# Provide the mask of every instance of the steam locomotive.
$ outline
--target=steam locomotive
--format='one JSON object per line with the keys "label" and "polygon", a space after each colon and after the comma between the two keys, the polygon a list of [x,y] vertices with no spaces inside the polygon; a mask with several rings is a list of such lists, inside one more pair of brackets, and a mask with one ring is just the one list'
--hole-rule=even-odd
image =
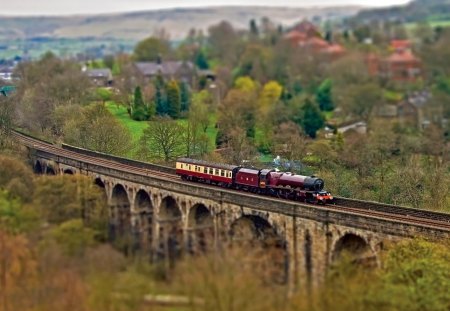
{"label": "steam locomotive", "polygon": [[324,190],[324,181],[320,178],[298,175],[287,172],[282,172],[271,169],[264,169],[246,168],[239,166],[224,164],[220,164],[186,158],[178,158],[176,164],[176,174],[180,176],[183,180],[193,181],[246,191],[259,194],[275,196],[293,200],[317,204],[333,203],[333,196],[328,192]]}

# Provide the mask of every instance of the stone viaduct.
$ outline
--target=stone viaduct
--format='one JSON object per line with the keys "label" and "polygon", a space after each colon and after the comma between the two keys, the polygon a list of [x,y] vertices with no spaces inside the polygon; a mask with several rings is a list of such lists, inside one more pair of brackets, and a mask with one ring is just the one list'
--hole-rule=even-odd
{"label": "stone viaduct", "polygon": [[[277,260],[281,265],[285,280],[294,288],[300,286],[315,286],[323,280],[328,269],[343,251],[351,252],[356,260],[379,265],[379,254],[386,242],[421,235],[438,238],[449,237],[450,233],[442,229],[405,223],[399,221],[347,212],[254,195],[200,184],[183,182],[171,174],[158,175],[137,166],[138,162],[118,158],[122,163],[113,162],[113,156],[108,160],[96,161],[93,152],[80,149],[62,152],[28,145],[31,160],[35,173],[52,174],[81,174],[91,176],[97,185],[104,188],[110,208],[112,232],[118,237],[129,236],[154,258],[175,258],[183,253],[195,252],[212,247],[219,247],[226,241],[255,242],[246,244],[249,248],[256,243],[264,244],[278,252]],[[86,151],[92,156],[86,158]]]}

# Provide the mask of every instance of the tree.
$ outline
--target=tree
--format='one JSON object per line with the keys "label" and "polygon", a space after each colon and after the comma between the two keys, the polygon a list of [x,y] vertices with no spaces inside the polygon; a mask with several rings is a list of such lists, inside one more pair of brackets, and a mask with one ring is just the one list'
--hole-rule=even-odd
{"label": "tree", "polygon": [[8,97],[0,96],[0,151],[10,144],[10,139],[11,129],[13,128],[15,111],[14,104],[14,97]]}
{"label": "tree", "polygon": [[323,81],[319,87],[316,92],[316,100],[318,104],[321,111],[332,111],[334,108],[334,106],[332,98],[332,83],[330,79],[327,79]]}
{"label": "tree", "polygon": [[76,116],[65,124],[64,129],[64,138],[65,142],[85,148],[110,154],[124,155],[129,152],[132,139],[128,129],[123,126],[103,105],[95,104],[85,107],[82,111],[81,116]]}
{"label": "tree", "polygon": [[450,306],[450,268],[449,263],[450,261],[448,244],[440,245],[420,240],[405,240],[389,252],[386,257],[383,267],[382,279],[381,280],[384,285],[380,288],[381,292],[378,296],[380,300],[380,305],[388,305],[388,309],[403,310],[447,310]]}
{"label": "tree", "polygon": [[0,231],[0,307],[2,311],[6,311],[17,310],[14,306],[17,303],[14,297],[23,295],[24,290],[35,277],[37,272],[36,269],[36,262],[33,256],[29,241],[22,235],[12,235],[6,232],[2,228]]}
{"label": "tree", "polygon": [[271,152],[275,155],[279,155],[285,159],[290,162],[290,167],[293,168],[294,166],[294,161],[300,161],[306,156],[307,144],[307,138],[302,134],[298,125],[292,122],[287,122],[279,125],[275,130],[274,138],[275,144]]}
{"label": "tree", "polygon": [[110,89],[106,88],[98,88],[97,87],[95,96],[96,95],[98,99],[100,99],[103,104],[104,104],[112,99],[112,93]]}
{"label": "tree", "polygon": [[238,57],[241,53],[239,38],[238,34],[230,23],[222,20],[219,24],[211,26],[208,30],[209,34],[208,39],[211,51],[210,55],[214,58],[220,59],[225,65],[233,66],[234,67],[238,59]]}
{"label": "tree", "polygon": [[201,92],[194,94],[192,103],[189,109],[187,127],[185,134],[186,144],[186,154],[188,157],[192,154],[204,155],[208,150],[209,144],[209,139],[206,131],[209,125],[209,121],[210,115],[212,98],[210,93],[206,91],[201,91]]}
{"label": "tree", "polygon": [[223,102],[218,106],[218,124],[221,131],[228,133],[235,128],[241,128],[245,130],[247,137],[255,137],[255,131],[256,97],[255,93],[245,91],[237,89],[232,89],[227,94]]}
{"label": "tree", "polygon": [[40,178],[36,181],[36,190],[33,196],[33,205],[41,214],[46,221],[52,224],[61,224],[67,221],[77,219],[81,219],[86,226],[96,230],[98,236],[103,236],[106,232],[106,224],[108,220],[107,211],[107,204],[105,195],[100,188],[95,185],[89,177],[80,175],[61,175],[49,177],[45,176]]}
{"label": "tree", "polygon": [[87,248],[93,246],[97,244],[95,238],[97,233],[90,228],[86,227],[81,219],[72,219],[62,223],[50,232],[51,237],[63,250],[67,255],[72,256],[83,256]]}
{"label": "tree", "polygon": [[191,94],[189,85],[185,82],[181,82],[180,85],[180,95],[181,107],[181,111],[188,111],[190,106],[191,100]]}
{"label": "tree", "polygon": [[244,160],[253,162],[254,158],[256,154],[256,151],[247,135],[247,131],[240,127],[236,127],[231,129],[225,133],[227,144],[227,148],[224,155],[227,161],[228,162],[237,165],[241,165]]}
{"label": "tree", "polygon": [[114,67],[116,63],[115,62],[114,55],[105,55],[103,58],[103,62],[106,67],[112,70],[113,70]]}
{"label": "tree", "polygon": [[168,113],[167,100],[166,95],[164,89],[164,82],[163,78],[161,74],[158,74],[155,78],[153,82],[155,89],[155,97],[154,102],[155,100],[156,113],[157,115],[162,116],[166,115]]}
{"label": "tree", "polygon": [[131,116],[133,120],[141,121],[148,120],[150,116],[148,108],[145,104],[141,90],[142,89],[138,86],[137,86],[134,93],[134,102],[131,111]]}
{"label": "tree", "polygon": [[24,202],[29,202],[31,196],[33,192],[34,187],[32,175],[32,170],[22,162],[14,158],[7,156],[0,156],[0,189],[8,190],[8,196],[12,198],[17,198]]}
{"label": "tree", "polygon": [[32,206],[25,204],[13,197],[6,191],[0,189],[0,225],[3,231],[12,234],[16,234],[27,233],[32,231],[39,227],[40,223],[40,220],[36,211]]}
{"label": "tree", "polygon": [[167,112],[169,116],[175,119],[179,117],[180,116],[181,104],[181,98],[180,89],[178,83],[173,79],[166,84],[167,104],[168,110]]}
{"label": "tree", "polygon": [[320,112],[319,108],[310,100],[306,99],[304,106],[302,107],[303,117],[301,122],[304,130],[306,134],[312,138],[316,138],[316,133],[319,129],[323,127],[324,123],[324,119]]}
{"label": "tree", "polygon": [[137,43],[137,44],[134,50],[134,58],[138,61],[160,61],[162,57],[167,57],[171,52],[170,44],[166,40],[155,37],[149,37]]}
{"label": "tree", "polygon": [[239,60],[239,71],[236,75],[245,76],[249,76],[258,81],[267,81],[269,74],[268,69],[268,64],[272,62],[272,58],[271,50],[268,48],[259,44],[253,43],[247,45]]}
{"label": "tree", "polygon": [[259,30],[255,20],[253,19],[251,19],[250,22],[250,33],[253,38],[257,39],[259,35]]}
{"label": "tree", "polygon": [[81,71],[78,64],[71,61],[61,60],[50,54],[46,54],[42,59],[36,62],[31,62],[21,63],[16,70],[16,74],[20,79],[17,88],[16,97],[18,112],[18,125],[31,130],[39,130],[42,132],[49,130],[52,124],[52,113],[56,107],[66,105],[78,105],[86,103],[91,95],[90,82],[86,74]]}
{"label": "tree", "polygon": [[278,82],[274,81],[269,81],[264,85],[260,95],[260,103],[262,110],[266,110],[270,107],[273,107],[276,103],[281,97],[283,90],[283,88]]}
{"label": "tree", "polygon": [[263,140],[258,142],[259,149],[269,149],[272,142],[272,138],[273,128],[276,123],[277,110],[279,101],[283,91],[283,87],[279,83],[275,81],[270,81],[264,85],[259,97],[259,105],[258,122],[259,128],[262,132]]}
{"label": "tree", "polygon": [[347,114],[361,118],[366,121],[368,121],[374,107],[382,102],[383,98],[382,99],[383,94],[382,89],[375,83],[369,82],[364,84],[355,84],[340,88],[334,93],[335,100],[338,104]]}
{"label": "tree", "polygon": [[157,117],[154,121],[150,122],[148,127],[144,131],[139,143],[140,149],[138,152],[138,156],[142,159],[151,159],[162,160],[168,162],[183,154],[185,142],[182,134],[185,130],[173,120],[168,117]]}
{"label": "tree", "polygon": [[202,49],[199,49],[195,55],[194,62],[199,69],[204,70],[209,69],[209,65],[206,57]]}

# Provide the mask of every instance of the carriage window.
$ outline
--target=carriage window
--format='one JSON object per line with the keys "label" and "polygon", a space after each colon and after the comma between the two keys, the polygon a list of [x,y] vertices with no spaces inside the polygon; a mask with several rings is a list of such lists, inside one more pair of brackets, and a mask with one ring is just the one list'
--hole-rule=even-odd
{"label": "carriage window", "polygon": [[223,178],[225,175],[225,171],[223,170],[221,170],[220,174]]}
{"label": "carriage window", "polygon": [[209,168],[209,174],[213,175],[211,174],[213,174],[213,169],[211,168]]}
{"label": "carriage window", "polygon": [[188,169],[191,170],[191,165],[188,165]]}
{"label": "carriage window", "polygon": [[228,175],[229,178],[233,177],[232,176],[232,172],[229,172]]}
{"label": "carriage window", "polygon": [[215,169],[215,175],[219,175],[219,169]]}
{"label": "carriage window", "polygon": [[204,173],[207,174],[208,172],[208,168],[206,167],[204,167]]}

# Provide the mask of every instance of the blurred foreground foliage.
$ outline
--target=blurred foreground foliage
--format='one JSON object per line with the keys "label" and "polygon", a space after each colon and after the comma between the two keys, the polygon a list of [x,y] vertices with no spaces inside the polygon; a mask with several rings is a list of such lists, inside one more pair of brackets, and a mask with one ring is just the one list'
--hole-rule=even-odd
{"label": "blurred foreground foliage", "polygon": [[[11,178],[0,178],[0,311],[28,310],[33,311],[73,311],[103,310],[107,311],[148,310],[214,310],[265,311],[324,310],[450,310],[450,244],[447,240],[439,244],[419,239],[402,241],[388,246],[381,253],[381,267],[371,268],[354,264],[351,259],[345,257],[334,263],[322,285],[310,288],[303,284],[290,292],[284,284],[274,281],[274,276],[281,273],[276,248],[262,249],[254,245],[226,247],[211,253],[185,257],[171,270],[164,270],[165,265],[150,264],[144,255],[126,256],[106,242],[106,199],[87,176],[74,176],[35,177],[19,160],[0,156],[0,162],[9,164],[0,168]],[[181,308],[165,308],[152,306],[145,297],[158,294],[182,295],[189,298],[190,303]],[[27,192],[15,192],[10,185],[13,179],[17,185],[26,186]]]}

